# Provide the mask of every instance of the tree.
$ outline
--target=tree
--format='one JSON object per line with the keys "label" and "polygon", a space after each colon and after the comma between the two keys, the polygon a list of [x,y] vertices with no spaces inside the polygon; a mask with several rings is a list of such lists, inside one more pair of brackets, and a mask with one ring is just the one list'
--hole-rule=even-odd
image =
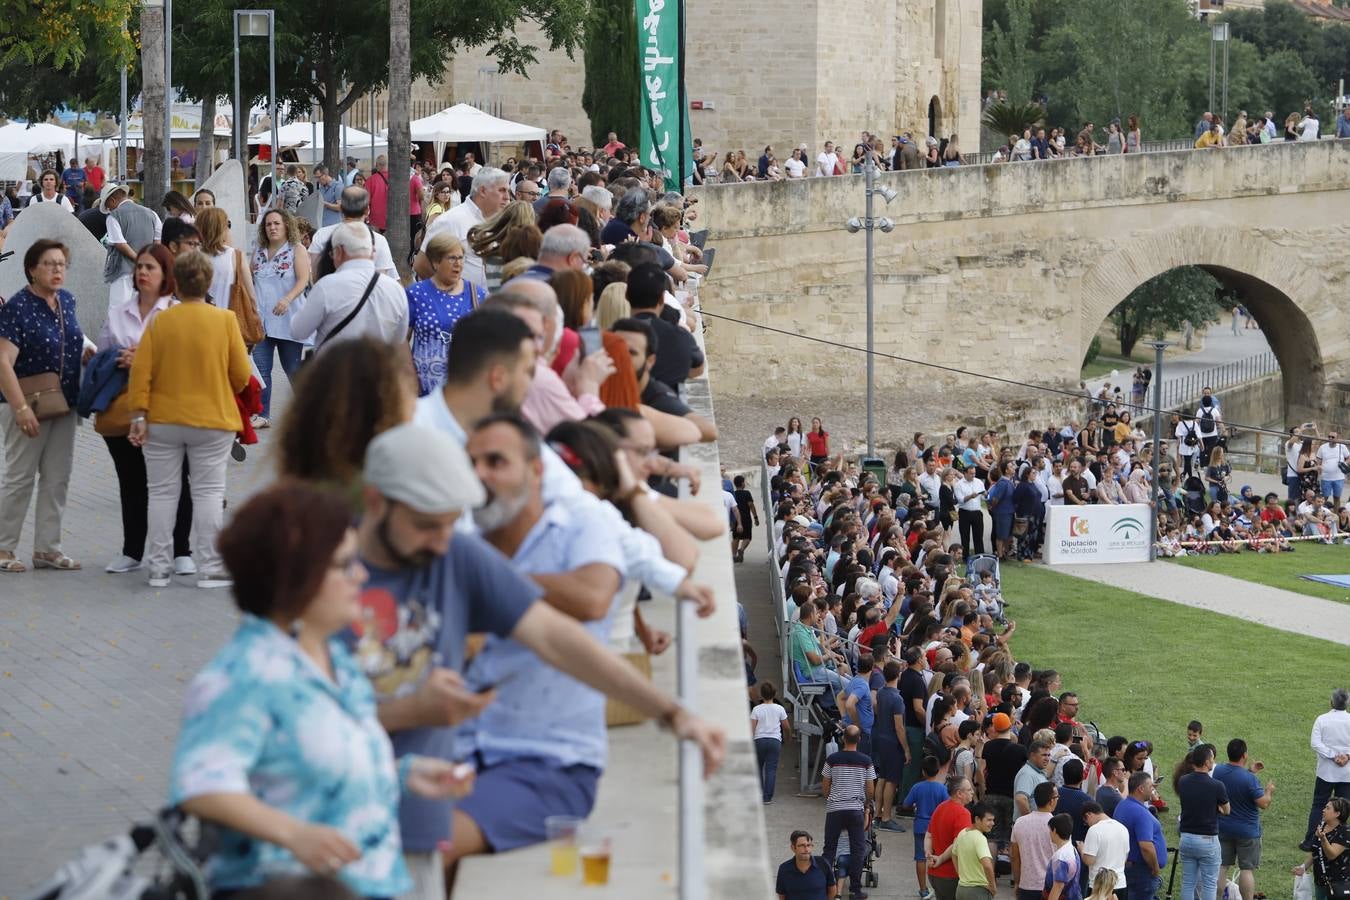
{"label": "tree", "polygon": [[[341,117],[363,96],[386,87],[390,77],[389,0],[332,0],[318,16],[311,0],[274,0],[277,32],[277,86],[279,101],[303,108],[318,105],[324,122],[325,162],[338,171]],[[459,48],[486,46],[501,70],[524,74],[537,57],[537,48],[518,39],[513,30],[524,22],[537,23],[550,49],[571,52],[579,46],[587,5],[586,0],[488,0],[470,5],[456,0],[422,0],[409,6],[409,53],[411,76],[437,82],[444,78],[448,58]],[[194,65],[182,73],[181,87],[192,97],[201,98],[211,92],[228,95],[232,89],[233,0],[199,0],[193,13]],[[266,94],[266,48],[259,40],[242,43],[240,56],[251,55],[252,63],[241,66],[245,103]]]}
{"label": "tree", "polygon": [[1014,135],[1021,137],[1025,128],[1038,126],[1044,122],[1045,112],[1043,107],[1035,103],[1000,103],[988,108],[982,119],[982,124],[993,131],[1001,140],[1007,136]]}
{"label": "tree", "polygon": [[114,63],[127,63],[135,53],[135,39],[127,24],[136,18],[135,11],[140,4],[138,0],[8,0],[0,17],[0,67],[19,60],[30,66],[45,64],[61,70],[78,66],[87,56],[106,57]]}
{"label": "tree", "polygon": [[392,254],[400,272],[407,275],[410,239],[410,179],[406,173],[411,144],[410,131],[411,68],[410,39],[410,0],[389,0],[390,20],[388,116],[389,120],[388,141],[391,181],[387,199],[387,234]]}
{"label": "tree", "polygon": [[1115,325],[1122,356],[1128,359],[1137,341],[1148,334],[1161,338],[1166,331],[1181,329],[1187,321],[1197,326],[1213,321],[1222,311],[1215,294],[1220,284],[1203,269],[1192,266],[1183,266],[1172,269],[1153,278],[1136,288],[1109,315]]}
{"label": "tree", "polygon": [[613,131],[629,144],[636,144],[640,130],[639,120],[641,89],[634,4],[629,0],[596,0],[586,24],[583,48],[585,71],[582,105],[590,120],[592,145],[598,147],[605,143],[608,132]]}
{"label": "tree", "polygon": [[[65,62],[56,63],[56,49],[44,52],[29,44],[26,50],[11,42],[8,53],[0,53],[0,113],[9,118],[23,118],[29,121],[44,121],[62,107],[74,107],[80,110],[111,113],[120,110],[120,74],[122,65],[128,68],[129,95],[139,93],[139,59],[134,50],[140,39],[138,14],[115,28],[116,34],[127,36],[126,42],[111,43],[111,37],[102,33],[106,15],[85,15],[77,19],[77,24],[69,31],[60,32],[67,45],[102,49],[91,52],[73,53],[67,49],[61,57]],[[4,38],[0,38],[0,46],[5,46]],[[0,31],[5,24],[0,19]]]}
{"label": "tree", "polygon": [[1006,91],[1008,101],[1013,104],[1027,104],[1035,98],[1037,69],[1034,53],[1031,48],[1032,34],[1032,20],[1028,0],[1007,0],[1008,25],[1006,31],[996,20],[991,27],[991,51],[987,62],[990,85]]}

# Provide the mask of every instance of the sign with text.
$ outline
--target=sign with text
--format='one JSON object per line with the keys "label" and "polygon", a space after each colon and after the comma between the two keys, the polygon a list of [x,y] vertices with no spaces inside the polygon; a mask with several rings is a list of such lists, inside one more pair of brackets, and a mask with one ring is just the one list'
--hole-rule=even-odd
{"label": "sign with text", "polygon": [[1150,512],[1147,504],[1126,504],[1122,505],[1050,506],[1046,540],[1046,561],[1051,564],[1071,564],[1145,562],[1149,560],[1149,530]]}
{"label": "sign with text", "polygon": [[688,158],[692,153],[687,118],[681,108],[680,59],[681,52],[680,17],[683,11],[682,0],[636,0],[639,70],[641,79],[640,158],[642,165],[664,174],[666,190],[681,190],[681,171],[689,171],[689,164],[680,165],[681,147]]}

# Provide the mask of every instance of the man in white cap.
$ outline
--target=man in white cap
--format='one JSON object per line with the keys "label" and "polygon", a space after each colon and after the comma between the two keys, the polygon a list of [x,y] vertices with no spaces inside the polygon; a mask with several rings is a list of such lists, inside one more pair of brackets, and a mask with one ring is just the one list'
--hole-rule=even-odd
{"label": "man in white cap", "polygon": [[[725,736],[719,728],[694,716],[639,675],[631,665],[602,646],[579,623],[540,600],[542,590],[523,575],[503,555],[476,536],[456,531],[456,523],[466,510],[480,506],[486,496],[459,441],[442,432],[407,423],[380,434],[368,446],[364,466],[363,513],[358,531],[359,550],[370,575],[361,600],[364,610],[356,654],[377,690],[381,722],[392,735],[396,755],[414,753],[452,759],[456,748],[451,726],[480,713],[495,697],[495,684],[463,684],[466,635],[479,632],[517,641],[554,668],[659,720],[679,738],[699,743],[707,774],[717,769],[725,753]],[[406,857],[416,885],[412,897],[445,897],[438,846],[451,835],[451,803],[403,796],[399,824]]]}
{"label": "man in white cap", "polygon": [[107,247],[104,275],[105,282],[109,284],[109,300],[110,308],[130,298],[135,292],[133,277],[137,253],[145,246],[160,239],[163,223],[154,212],[135,203],[124,186],[106,183],[100,194],[99,209],[107,214],[105,243]]}

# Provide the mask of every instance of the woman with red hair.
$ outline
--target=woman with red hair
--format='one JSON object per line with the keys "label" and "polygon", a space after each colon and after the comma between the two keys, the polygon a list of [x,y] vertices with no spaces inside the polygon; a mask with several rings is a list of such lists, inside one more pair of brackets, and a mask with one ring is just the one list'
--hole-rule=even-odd
{"label": "woman with red hair", "polygon": [[[127,393],[124,389],[107,407],[96,414],[95,429],[103,437],[113,461],[118,480],[124,536],[121,554],[106,566],[108,573],[125,573],[141,569],[147,533],[148,497],[147,475],[142,449],[129,441],[130,413]],[[135,293],[126,300],[111,307],[98,341],[98,350],[117,352],[117,368],[128,374],[143,334],[158,313],[178,303],[172,253],[161,243],[150,243],[140,250],[134,262],[133,274]],[[188,472],[185,464],[182,477],[183,488],[177,508],[173,536],[175,570],[184,576],[195,572],[189,544],[192,519],[192,502],[187,486]]]}

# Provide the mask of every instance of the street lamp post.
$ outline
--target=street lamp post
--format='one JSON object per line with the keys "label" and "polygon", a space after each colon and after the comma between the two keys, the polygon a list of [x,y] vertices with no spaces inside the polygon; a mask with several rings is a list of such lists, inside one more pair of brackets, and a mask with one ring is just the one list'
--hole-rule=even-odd
{"label": "street lamp post", "polygon": [[1145,342],[1155,349],[1155,361],[1153,411],[1153,451],[1151,455],[1150,515],[1149,560],[1156,561],[1158,524],[1158,508],[1160,496],[1158,474],[1161,454],[1163,363],[1165,349],[1172,343],[1162,340]]}
{"label": "street lamp post", "polygon": [[1211,25],[1211,48],[1210,73],[1209,110],[1215,111],[1215,95],[1220,58],[1218,45],[1222,43],[1221,64],[1221,87],[1219,113],[1227,127],[1228,80],[1229,74],[1229,24],[1225,22],[1216,22]]}
{"label": "street lamp post", "polygon": [[865,229],[866,345],[866,393],[867,453],[869,457],[875,456],[874,401],[874,230],[879,229],[884,233],[890,233],[894,228],[894,222],[887,217],[874,218],[874,195],[881,194],[888,204],[896,198],[897,192],[890,188],[875,186],[876,168],[875,152],[868,149],[864,165],[865,187],[865,216],[861,219],[854,217],[848,220],[845,227],[851,234]]}
{"label": "street lamp post", "polygon": [[172,107],[173,99],[172,76],[172,0],[164,0],[165,20],[165,127],[165,193],[173,189],[172,148]]}
{"label": "street lamp post", "polygon": [[269,102],[270,144],[272,197],[276,197],[277,183],[276,161],[277,157],[277,130],[275,68],[275,16],[273,10],[245,10],[235,9],[234,14],[234,65],[235,155],[246,168],[247,161],[244,155],[244,137],[247,127],[248,111],[242,111],[243,117],[241,122],[240,62],[239,37],[267,37],[269,46]]}

